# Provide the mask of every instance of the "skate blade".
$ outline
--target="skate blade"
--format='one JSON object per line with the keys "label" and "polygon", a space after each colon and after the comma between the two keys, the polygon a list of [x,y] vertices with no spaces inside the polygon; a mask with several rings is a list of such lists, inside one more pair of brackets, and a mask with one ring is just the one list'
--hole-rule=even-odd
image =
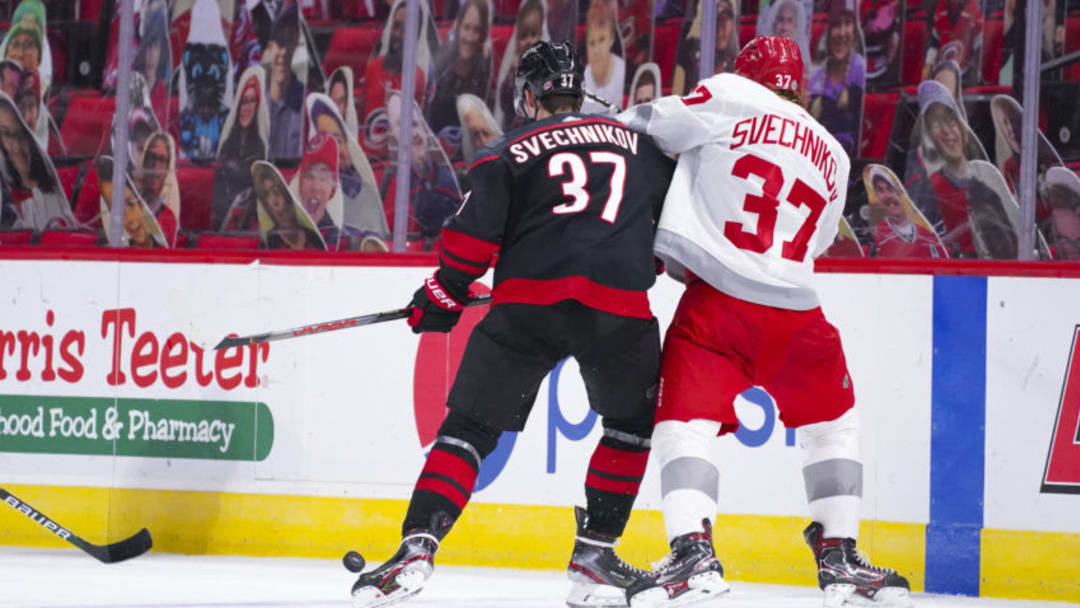
{"label": "skate blade", "polygon": [[399,588],[388,594],[383,594],[381,590],[374,586],[363,587],[352,593],[354,608],[377,608],[398,603],[410,598],[420,592],[433,570],[431,564],[425,561],[419,561],[412,564],[406,565],[394,579]]}
{"label": "skate blade", "polygon": [[911,600],[909,590],[901,587],[884,587],[877,592],[872,600],[857,593],[855,585],[845,584],[834,584],[825,588],[825,595],[824,608],[841,608],[860,607],[883,608],[914,608]]}
{"label": "skate blade", "polygon": [[592,583],[574,582],[565,602],[569,608],[585,608],[619,606],[627,606],[625,591],[621,588],[610,585]]}
{"label": "skate blade", "polygon": [[674,597],[669,597],[666,589],[662,587],[656,587],[645,590],[634,595],[629,602],[630,608],[663,608],[689,605],[714,599],[730,591],[730,586],[718,572],[712,571],[691,576],[688,580],[686,588]]}

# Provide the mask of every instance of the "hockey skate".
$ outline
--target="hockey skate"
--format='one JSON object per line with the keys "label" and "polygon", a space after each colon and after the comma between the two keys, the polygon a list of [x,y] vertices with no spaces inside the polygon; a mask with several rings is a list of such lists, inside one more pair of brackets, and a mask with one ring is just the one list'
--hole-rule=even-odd
{"label": "hockey skate", "polygon": [[825,595],[824,608],[839,608],[851,606],[870,606],[884,608],[909,608],[913,605],[910,598],[908,581],[894,570],[875,566],[856,547],[856,540],[849,538],[823,538],[823,525],[813,521],[803,533],[806,541],[813,551],[818,568],[818,582]]}
{"label": "hockey skate", "polygon": [[418,594],[432,573],[434,565],[433,558],[442,537],[449,529],[452,522],[444,512],[438,512],[432,518],[432,525],[430,529],[418,529],[408,531],[403,538],[397,552],[388,560],[380,566],[366,573],[361,574],[351,590],[354,605],[358,608],[374,608],[398,603]]}
{"label": "hockey skate", "polygon": [[587,608],[601,606],[627,606],[626,589],[634,584],[647,579],[651,580],[651,573],[631,566],[622,560],[614,551],[615,539],[611,537],[587,530],[587,511],[580,507],[575,507],[577,530],[573,552],[566,572],[572,583],[566,602],[570,608]]}
{"label": "hockey skate", "polygon": [[702,532],[689,533],[676,538],[671,542],[672,553],[658,563],[654,579],[636,584],[627,591],[628,603],[632,608],[654,608],[686,605],[715,598],[731,589],[723,578],[723,568],[716,556],[711,537],[711,523],[705,518]]}

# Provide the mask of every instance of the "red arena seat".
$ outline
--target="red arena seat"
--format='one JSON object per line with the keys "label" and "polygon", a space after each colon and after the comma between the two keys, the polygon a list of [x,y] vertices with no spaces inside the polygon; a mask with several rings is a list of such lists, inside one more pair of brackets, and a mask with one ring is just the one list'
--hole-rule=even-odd
{"label": "red arena seat", "polygon": [[905,23],[904,48],[903,53],[902,80],[903,84],[918,84],[921,80],[921,76],[928,33],[926,29],[927,25],[925,21],[908,19]]}
{"label": "red arena seat", "polygon": [[63,118],[60,131],[69,154],[76,155],[93,155],[97,153],[110,127],[112,118],[115,112],[115,98],[96,96],[73,96]]}
{"label": "red arena seat", "polygon": [[38,244],[51,247],[96,247],[99,243],[99,236],[97,232],[83,231],[46,230],[42,233]]}
{"label": "red arena seat", "polygon": [[201,249],[224,250],[250,250],[257,249],[259,244],[259,237],[255,236],[243,236],[227,235],[207,233],[199,236],[196,241],[196,248]]}
{"label": "red arena seat", "polygon": [[209,166],[179,165],[177,169],[177,179],[180,190],[181,211],[180,216],[181,228],[185,230],[203,231],[212,229],[211,223],[212,219],[211,213],[215,167]]}
{"label": "red arena seat", "polygon": [[10,231],[0,231],[0,246],[27,245],[31,243],[33,235],[32,230],[12,230]]}
{"label": "red arena seat", "polygon": [[993,18],[989,18],[984,21],[983,37],[984,43],[982,62],[982,81],[987,84],[996,84],[1000,81],[999,76],[1003,64],[1004,42],[1003,34],[1004,22],[999,13]]}
{"label": "red arena seat", "polygon": [[682,19],[656,23],[654,33],[654,60],[660,68],[662,80],[666,86],[670,86],[673,76],[679,33],[682,23]]}
{"label": "red arena seat", "polygon": [[864,98],[864,105],[862,147],[860,154],[861,158],[883,161],[887,151],[889,138],[900,95],[899,90],[881,93],[867,93]]}
{"label": "red arena seat", "polygon": [[355,77],[358,81],[363,78],[368,58],[372,53],[381,31],[376,22],[368,25],[352,27],[339,27],[334,30],[329,46],[324,56],[323,63],[324,70],[328,74],[338,67],[345,65],[352,67]]}
{"label": "red arena seat", "polygon": [[[1068,53],[1080,50],[1080,13],[1076,13],[1066,19],[1066,45],[1065,52]],[[1064,79],[1073,82],[1080,82],[1080,60],[1065,68],[1064,75]]]}

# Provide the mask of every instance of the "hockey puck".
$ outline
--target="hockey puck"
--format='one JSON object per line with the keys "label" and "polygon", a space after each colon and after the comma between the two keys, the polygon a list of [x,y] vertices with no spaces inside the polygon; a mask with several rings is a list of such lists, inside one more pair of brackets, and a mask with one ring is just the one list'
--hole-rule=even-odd
{"label": "hockey puck", "polygon": [[349,551],[344,555],[343,560],[344,567],[351,572],[358,573],[362,572],[366,564],[366,562],[362,555],[356,551]]}

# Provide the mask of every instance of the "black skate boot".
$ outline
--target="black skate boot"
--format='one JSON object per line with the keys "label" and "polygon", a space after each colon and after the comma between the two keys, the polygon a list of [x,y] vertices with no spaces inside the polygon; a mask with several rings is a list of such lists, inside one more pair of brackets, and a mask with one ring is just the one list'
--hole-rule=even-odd
{"label": "black skate boot", "polygon": [[409,530],[404,536],[397,552],[381,566],[359,576],[351,591],[354,605],[359,608],[373,608],[397,603],[419,593],[433,571],[433,558],[442,538],[449,530],[453,522],[447,514],[441,511],[434,514],[430,528]]}
{"label": "black skate boot", "polygon": [[598,606],[627,606],[626,589],[635,583],[651,578],[651,573],[631,566],[622,560],[614,551],[615,538],[587,530],[587,511],[580,507],[575,507],[577,530],[573,552],[566,571],[573,585],[565,603],[571,608],[588,608]]}
{"label": "black skate boot", "polygon": [[823,525],[813,521],[804,532],[804,536],[814,555],[818,568],[818,584],[825,593],[824,608],[838,608],[850,606],[869,606],[885,608],[908,608],[912,606],[909,594],[909,582],[894,570],[875,566],[856,548],[856,540],[849,538],[823,538]]}
{"label": "black skate boot", "polygon": [[704,531],[681,535],[671,542],[672,552],[659,563],[653,580],[636,584],[627,591],[628,603],[632,608],[653,608],[686,605],[714,598],[728,591],[730,587],[723,578],[723,568],[716,556],[711,537],[711,524],[707,518],[702,523]]}

